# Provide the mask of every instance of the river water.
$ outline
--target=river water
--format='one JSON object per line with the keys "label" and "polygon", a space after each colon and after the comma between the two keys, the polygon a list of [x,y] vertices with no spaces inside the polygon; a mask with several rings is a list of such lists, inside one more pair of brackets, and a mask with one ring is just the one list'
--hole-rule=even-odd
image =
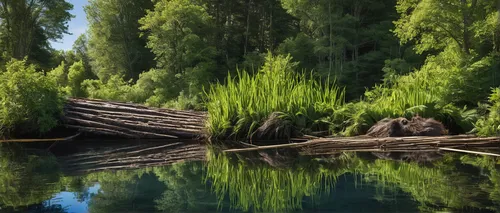
{"label": "river water", "polygon": [[474,155],[463,155],[452,153],[411,156],[414,160],[402,160],[400,155],[382,159],[370,153],[358,154],[340,154],[333,156],[314,156],[276,155],[272,152],[265,154],[250,153],[237,155],[221,155],[210,149],[203,153],[205,160],[191,157],[176,161],[166,160],[162,163],[155,159],[165,159],[160,148],[154,149],[126,149],[126,153],[115,154],[122,148],[113,148],[113,152],[95,151],[70,149],[71,145],[61,146],[55,149],[46,145],[27,145],[12,144],[0,146],[0,212],[55,212],[59,213],[138,212],[500,212],[500,159]]}

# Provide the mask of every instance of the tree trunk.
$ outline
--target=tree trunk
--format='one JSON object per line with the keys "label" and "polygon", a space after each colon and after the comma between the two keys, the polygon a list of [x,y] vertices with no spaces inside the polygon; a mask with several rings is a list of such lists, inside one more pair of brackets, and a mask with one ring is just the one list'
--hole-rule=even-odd
{"label": "tree trunk", "polygon": [[251,0],[247,0],[247,12],[246,25],[245,38],[244,51],[244,55],[248,54],[247,53],[248,43],[249,34],[249,30],[250,24],[249,25],[250,17],[250,11]]}
{"label": "tree trunk", "polygon": [[493,41],[494,45],[494,49],[496,52],[500,52],[500,0],[497,0],[497,13],[499,14],[497,18],[497,24],[496,29],[493,36],[494,36]]}
{"label": "tree trunk", "polygon": [[333,38],[332,25],[331,8],[331,2],[330,0],[328,4],[329,18],[329,73],[333,72],[332,71],[333,61]]}
{"label": "tree trunk", "polygon": [[[469,31],[468,29],[471,23],[470,22],[470,16],[468,12],[470,10],[471,12],[473,8],[471,7],[468,11],[467,8],[467,0],[461,0],[463,21],[463,49],[464,53],[469,54],[470,54],[470,38]],[[474,1],[476,0],[472,0]]]}

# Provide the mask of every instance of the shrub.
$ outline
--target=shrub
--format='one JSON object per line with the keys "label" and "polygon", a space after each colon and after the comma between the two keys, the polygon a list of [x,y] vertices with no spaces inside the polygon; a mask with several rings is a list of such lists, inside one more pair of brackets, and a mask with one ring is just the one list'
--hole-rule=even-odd
{"label": "shrub", "polygon": [[50,78],[45,76],[40,72],[36,72],[34,65],[27,65],[26,60],[19,61],[14,59],[6,64],[6,71],[0,74],[0,110],[0,134],[6,135],[14,129],[19,130],[23,133],[32,132],[44,133],[56,126],[58,117],[62,111],[62,100],[59,94],[55,81]]}
{"label": "shrub", "polygon": [[500,134],[500,88],[496,88],[492,90],[492,93],[489,98],[489,101],[491,105],[488,107],[489,111],[487,115],[480,119],[476,122],[474,131],[477,132],[477,135],[482,136],[496,136]]}
{"label": "shrub", "polygon": [[116,101],[130,101],[130,95],[132,91],[132,86],[130,81],[128,82],[125,81],[122,76],[118,75],[114,75],[109,78],[109,80],[105,83],[100,80],[95,80],[87,79],[82,82],[82,86],[87,94],[89,98],[102,99]]}
{"label": "shrub", "polygon": [[82,61],[79,61],[70,66],[68,73],[67,79],[68,83],[67,90],[70,96],[73,97],[86,97],[85,90],[82,89],[82,83],[86,78],[87,77],[85,71],[84,66]]}

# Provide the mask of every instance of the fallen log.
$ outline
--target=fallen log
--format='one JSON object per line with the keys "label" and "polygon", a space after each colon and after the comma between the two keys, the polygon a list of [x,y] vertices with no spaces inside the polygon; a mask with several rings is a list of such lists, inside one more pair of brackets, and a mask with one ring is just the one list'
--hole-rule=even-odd
{"label": "fallen log", "polygon": [[107,135],[124,138],[166,139],[201,139],[205,137],[205,131],[206,112],[164,109],[148,107],[137,104],[89,99],[69,99],[64,108],[63,125],[68,128],[75,129],[88,134],[103,135]]}
{"label": "fallen log", "polygon": [[[298,149],[301,154],[306,155],[320,155],[344,152],[435,152],[440,150],[449,151],[465,150],[462,148],[480,148],[484,150],[496,150],[500,149],[500,137],[478,137],[471,135],[458,135],[456,136],[449,136],[433,137],[425,136],[403,137],[389,137],[383,138],[361,137],[351,137],[323,138],[313,139],[305,142],[265,146],[258,146],[246,148],[224,150],[223,152],[230,153],[267,150],[272,149],[289,148]],[[489,155],[495,155],[493,152]]]}
{"label": "fallen log", "polygon": [[72,140],[80,135],[81,134],[80,132],[76,134],[68,137],[62,138],[55,138],[37,139],[14,139],[0,140],[0,143],[32,143],[49,142],[68,141]]}

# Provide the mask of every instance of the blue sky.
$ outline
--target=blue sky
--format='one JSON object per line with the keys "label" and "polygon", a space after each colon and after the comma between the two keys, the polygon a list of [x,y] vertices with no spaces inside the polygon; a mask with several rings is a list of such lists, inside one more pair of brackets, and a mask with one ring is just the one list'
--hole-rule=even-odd
{"label": "blue sky", "polygon": [[79,36],[87,30],[88,23],[86,19],[86,15],[83,7],[88,4],[88,0],[66,0],[75,6],[74,7],[73,10],[69,12],[75,16],[75,17],[68,22],[69,27],[68,30],[72,35],[64,34],[62,39],[56,42],[51,42],[52,48],[59,50],[67,50],[71,49],[74,42]]}

